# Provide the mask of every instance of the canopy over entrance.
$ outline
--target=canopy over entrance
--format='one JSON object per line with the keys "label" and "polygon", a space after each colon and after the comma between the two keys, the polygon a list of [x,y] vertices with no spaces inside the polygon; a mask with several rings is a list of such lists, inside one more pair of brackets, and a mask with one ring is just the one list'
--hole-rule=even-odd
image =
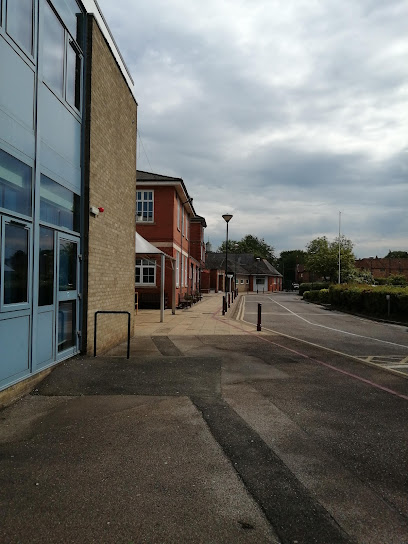
{"label": "canopy over entrance", "polygon": [[136,232],[135,249],[136,255],[160,255],[161,259],[161,266],[160,299],[160,322],[164,322],[164,297],[165,275],[165,258],[167,257],[171,262],[173,272],[172,277],[172,290],[173,292],[172,313],[175,314],[175,292],[176,280],[174,263],[175,259],[162,251],[153,245]]}

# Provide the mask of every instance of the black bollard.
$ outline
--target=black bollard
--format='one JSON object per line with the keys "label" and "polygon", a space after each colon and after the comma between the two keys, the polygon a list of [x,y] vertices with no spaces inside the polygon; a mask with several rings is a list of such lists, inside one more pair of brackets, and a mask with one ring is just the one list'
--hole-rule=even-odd
{"label": "black bollard", "polygon": [[261,331],[261,310],[262,304],[260,303],[258,303],[258,318],[257,327],[257,331]]}
{"label": "black bollard", "polygon": [[225,295],[223,296],[222,309],[222,315],[225,315]]}
{"label": "black bollard", "polygon": [[230,293],[228,293],[228,308],[230,308]]}

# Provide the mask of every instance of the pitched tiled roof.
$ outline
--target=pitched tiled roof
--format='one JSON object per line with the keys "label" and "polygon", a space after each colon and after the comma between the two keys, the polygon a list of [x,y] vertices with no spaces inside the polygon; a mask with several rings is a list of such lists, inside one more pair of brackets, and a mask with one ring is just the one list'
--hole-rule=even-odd
{"label": "pitched tiled roof", "polygon": [[[281,274],[265,259],[260,259],[258,262],[252,254],[235,254],[233,253],[228,255],[228,273],[234,273],[236,269],[236,274],[244,275],[275,276],[281,277]],[[206,269],[212,269],[225,270],[225,253],[218,253],[208,252],[206,255]]]}

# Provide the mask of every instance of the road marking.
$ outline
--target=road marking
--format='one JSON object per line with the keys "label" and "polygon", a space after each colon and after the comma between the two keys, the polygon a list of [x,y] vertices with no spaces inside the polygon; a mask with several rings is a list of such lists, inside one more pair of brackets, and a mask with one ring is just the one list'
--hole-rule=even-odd
{"label": "road marking", "polygon": [[362,361],[377,365],[383,368],[395,370],[407,374],[406,369],[408,369],[408,357],[403,357],[401,360],[401,356],[397,355],[383,355],[379,356],[358,356]]}
{"label": "road marking", "polygon": [[302,320],[311,325],[347,335],[371,340],[389,345],[406,348],[408,349],[408,345],[404,345],[393,342],[383,340],[354,333],[331,327],[326,326],[312,322],[298,314],[281,304],[277,302],[270,297],[269,298],[276,304],[283,308],[296,317]]}
{"label": "road marking", "polygon": [[[309,356],[303,353],[272,341],[266,337],[259,334],[255,331],[246,331],[237,325],[230,323],[230,327],[240,330],[244,333],[255,337],[259,339],[311,361],[331,369],[332,370],[340,373],[360,381],[380,390],[391,394],[397,397],[408,401],[408,396],[402,394],[398,392],[357,375],[338,368],[334,366]],[[301,342],[321,348],[362,362],[362,360],[354,356],[352,356],[327,348],[301,340]],[[218,321],[223,322],[219,315],[220,309],[213,313],[213,318]],[[269,331],[298,341],[299,339],[285,335],[276,331]],[[392,371],[405,378],[405,374]],[[253,326],[255,324],[241,320]]]}

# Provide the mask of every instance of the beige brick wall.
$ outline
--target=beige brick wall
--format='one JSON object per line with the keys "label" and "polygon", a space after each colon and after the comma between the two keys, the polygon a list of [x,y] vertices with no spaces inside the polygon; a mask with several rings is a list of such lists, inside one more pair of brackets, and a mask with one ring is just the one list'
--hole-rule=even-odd
{"label": "beige brick wall", "polygon": [[[97,310],[114,310],[131,312],[131,332],[133,336],[134,323],[135,212],[136,204],[136,145],[137,105],[95,20],[91,18],[92,58],[89,113],[90,117],[89,148],[89,201],[91,206],[102,207],[106,210],[97,217],[90,216],[89,221],[88,286],[87,340],[86,344],[88,353],[93,350],[94,315]],[[123,315],[99,315],[98,320],[98,354],[126,339],[127,335],[127,317]]]}

